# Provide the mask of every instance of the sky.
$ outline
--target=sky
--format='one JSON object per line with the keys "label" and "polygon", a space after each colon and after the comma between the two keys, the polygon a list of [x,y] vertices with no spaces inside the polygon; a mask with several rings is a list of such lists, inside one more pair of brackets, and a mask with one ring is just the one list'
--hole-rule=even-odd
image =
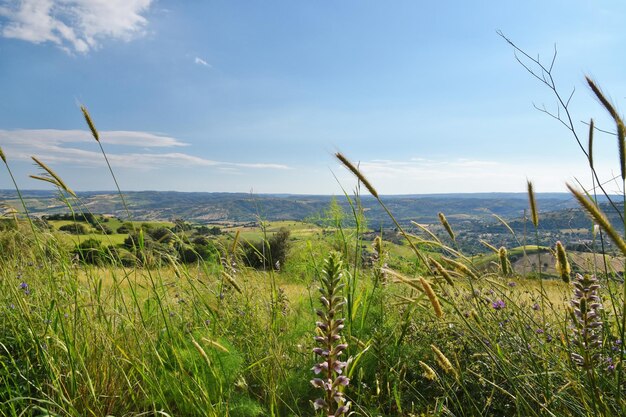
{"label": "sky", "polygon": [[[91,136],[79,107],[87,106],[122,190],[154,190],[309,194],[339,194],[353,191],[356,181],[333,157],[340,151],[358,166],[380,194],[409,194],[525,191],[527,179],[533,182],[536,192],[566,192],[565,182],[591,185],[587,161],[572,133],[561,122],[534,107],[565,117],[553,93],[518,64],[512,47],[498,34],[499,30],[523,50],[549,67],[556,49],[552,73],[559,93],[566,99],[574,91],[568,107],[582,146],[587,147],[587,125],[591,117],[602,130],[615,131],[614,125],[585,84],[585,75],[592,76],[618,107],[626,100],[626,28],[626,4],[622,1],[565,0],[512,2],[323,0],[315,1],[161,0],[0,0],[0,145],[21,189],[48,189],[51,185],[28,177],[41,172],[30,160],[33,155],[48,165],[75,191],[113,190],[115,186],[97,143]],[[610,180],[620,173],[616,137],[597,131],[594,141],[594,159],[601,179],[617,192],[622,183]],[[0,170],[0,189],[14,188],[6,170]]]}

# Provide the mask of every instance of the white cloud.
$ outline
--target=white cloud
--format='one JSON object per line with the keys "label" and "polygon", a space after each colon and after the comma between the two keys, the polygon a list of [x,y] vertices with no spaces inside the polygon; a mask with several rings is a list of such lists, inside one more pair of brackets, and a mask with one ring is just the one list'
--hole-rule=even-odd
{"label": "white cloud", "polygon": [[[514,162],[456,158],[458,159],[440,159],[411,158],[404,160],[378,160],[360,161],[359,166],[361,171],[380,194],[409,194],[436,193],[525,191],[527,178],[532,180],[538,192],[558,191],[566,192],[565,181],[573,182],[573,178],[586,179],[588,175],[586,167],[575,162],[565,160],[558,164],[537,160]],[[351,174],[341,167],[341,182],[353,179]],[[610,172],[605,174],[600,178],[611,178]]]}
{"label": "white cloud", "polygon": [[195,57],[194,61],[195,63],[196,64],[204,66],[209,68],[213,67],[210,64],[203,59],[199,57]]}
{"label": "white cloud", "polygon": [[7,0],[0,8],[0,15],[4,21],[0,28],[0,33],[3,37],[18,39],[38,44],[50,42],[69,52],[85,53],[99,46],[99,41],[106,38],[128,40],[143,34],[147,21],[143,15],[149,8],[153,0],[23,0],[18,2]]}
{"label": "white cloud", "polygon": [[[30,160],[31,155],[36,156],[49,163],[60,163],[76,166],[97,166],[106,164],[100,152],[95,146],[95,141],[89,131],[77,130],[60,130],[50,129],[30,130],[0,130],[0,145],[8,159]],[[268,163],[250,163],[228,162],[210,160],[179,152],[160,153],[135,151],[121,153],[107,152],[107,156],[112,165],[120,167],[148,170],[169,166],[183,167],[194,166],[216,167],[238,169],[242,168],[255,169],[290,169],[287,165]],[[139,131],[100,131],[100,139],[106,145],[113,145],[154,150],[158,149],[187,146],[188,145],[172,137]],[[88,144],[92,144],[95,150],[82,149]]]}
{"label": "white cloud", "polygon": [[[86,130],[31,129],[20,129],[16,130],[0,130],[0,144],[13,144],[18,143],[27,144],[34,147],[48,145],[59,145],[65,143],[85,143],[94,141],[91,132]],[[106,143],[114,145],[137,146],[149,148],[173,147],[174,146],[186,146],[188,145],[172,137],[141,131],[99,131],[101,140]]]}

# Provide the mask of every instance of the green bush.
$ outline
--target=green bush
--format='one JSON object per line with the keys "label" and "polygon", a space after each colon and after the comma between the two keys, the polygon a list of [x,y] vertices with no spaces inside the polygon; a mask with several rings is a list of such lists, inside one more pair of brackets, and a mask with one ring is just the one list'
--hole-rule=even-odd
{"label": "green bush", "polygon": [[60,227],[59,230],[62,231],[72,234],[79,235],[83,235],[88,233],[88,229],[87,228],[84,224],[80,223],[69,223],[71,224],[67,224]]}

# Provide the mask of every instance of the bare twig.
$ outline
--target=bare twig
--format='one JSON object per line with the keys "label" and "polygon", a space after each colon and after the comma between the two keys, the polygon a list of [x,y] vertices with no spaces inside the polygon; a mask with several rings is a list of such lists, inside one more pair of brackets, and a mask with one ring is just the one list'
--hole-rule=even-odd
{"label": "bare twig", "polygon": [[[557,101],[557,112],[552,112],[546,109],[544,104],[541,108],[534,104],[532,105],[538,110],[557,120],[571,132],[579,147],[589,162],[591,156],[588,151],[584,146],[576,130],[569,107],[572,98],[575,92],[574,88],[566,100],[563,97],[556,86],[556,83],[552,74],[557,54],[557,48],[555,44],[554,48],[554,52],[549,66],[547,67],[542,63],[539,57],[535,58],[531,56],[519,47],[502,32],[498,30],[497,34],[505,40],[514,50],[514,56],[517,61],[528,73],[550,89],[554,95]],[[598,184],[600,189],[622,221],[624,223],[624,218],[621,212],[617,206],[603,186],[593,165],[591,171]],[[520,56],[524,57],[531,65],[521,59]],[[561,113],[562,109],[563,115]]]}

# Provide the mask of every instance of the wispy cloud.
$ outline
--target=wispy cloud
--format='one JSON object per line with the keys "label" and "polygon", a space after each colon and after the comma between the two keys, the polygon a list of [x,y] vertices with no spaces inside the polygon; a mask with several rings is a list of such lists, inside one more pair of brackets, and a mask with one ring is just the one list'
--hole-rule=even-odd
{"label": "wispy cloud", "polygon": [[[245,168],[250,169],[291,169],[286,165],[271,163],[252,163],[217,161],[203,158],[179,152],[156,153],[159,149],[188,146],[187,144],[169,136],[139,131],[100,131],[100,138],[107,145],[123,146],[129,148],[129,152],[107,152],[108,159],[114,166],[146,170],[167,167],[183,167],[194,166],[215,167],[237,169]],[[99,151],[88,149],[88,144],[92,144],[95,149],[95,142],[89,131],[77,130],[62,130],[48,129],[32,130],[24,129],[22,130],[0,130],[0,143],[7,157],[11,159],[30,160],[31,155],[38,156],[50,163],[61,163],[76,166],[88,166],[101,165],[105,164]],[[150,152],[140,152],[131,148],[149,149]]]}
{"label": "wispy cloud", "polygon": [[[85,143],[94,141],[90,131],[82,130],[35,129],[18,129],[16,130],[0,130],[0,141],[4,144],[14,144],[19,143],[34,147],[42,145],[57,145],[65,143]],[[156,148],[182,146],[187,146],[187,144],[168,136],[148,132],[138,131],[102,131],[100,134],[102,140],[109,144],[116,145],[135,146],[147,148]]]}
{"label": "wispy cloud", "polygon": [[144,33],[147,20],[143,15],[149,8],[153,0],[29,0],[15,1],[7,0],[0,5],[0,15],[5,21],[0,27],[0,33],[3,37],[18,39],[37,44],[51,42],[67,52],[85,53],[99,46],[100,41],[107,38],[129,40]]}
{"label": "wispy cloud", "polygon": [[[574,177],[585,178],[585,169],[576,163],[549,164],[539,161],[514,162],[457,158],[443,159],[412,158],[403,160],[372,160],[359,162],[359,166],[362,172],[381,194],[443,193],[460,192],[524,191],[527,177],[536,183],[538,191],[565,191],[564,183]],[[344,171],[341,179],[347,179],[351,176]]]}
{"label": "wispy cloud", "polygon": [[211,68],[212,66],[207,62],[205,60],[201,58],[196,56],[194,60],[195,64],[201,65],[207,67],[207,68]]}

